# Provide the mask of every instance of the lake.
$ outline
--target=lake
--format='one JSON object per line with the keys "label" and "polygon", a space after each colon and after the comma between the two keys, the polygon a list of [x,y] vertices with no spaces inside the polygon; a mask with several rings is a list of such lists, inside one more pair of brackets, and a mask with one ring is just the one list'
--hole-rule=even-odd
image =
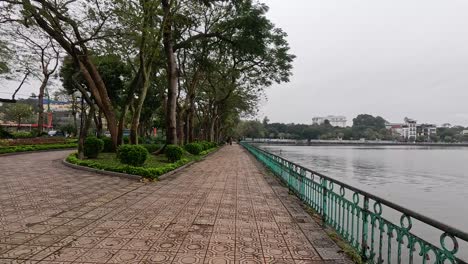
{"label": "lake", "polygon": [[[467,232],[468,230],[468,147],[437,147],[415,146],[297,146],[261,145],[264,149],[303,166],[384,198],[405,207]],[[463,252],[462,256],[466,256],[466,252]]]}

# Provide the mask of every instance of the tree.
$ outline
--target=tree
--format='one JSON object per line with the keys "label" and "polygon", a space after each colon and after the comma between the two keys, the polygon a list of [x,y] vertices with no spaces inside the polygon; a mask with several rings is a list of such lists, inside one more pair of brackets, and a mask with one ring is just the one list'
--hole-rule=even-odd
{"label": "tree", "polygon": [[23,40],[17,44],[23,49],[26,48],[30,54],[29,59],[40,62],[39,70],[41,75],[37,74],[37,78],[41,79],[41,84],[39,88],[39,92],[37,97],[38,101],[38,116],[37,120],[38,128],[38,133],[42,135],[44,120],[44,99],[45,91],[51,77],[55,72],[58,66],[60,53],[56,43],[49,37],[35,31],[19,26],[13,33],[16,38]]}
{"label": "tree", "polygon": [[106,116],[107,122],[114,144],[117,145],[117,121],[115,112],[100,74],[91,59],[92,55],[90,51],[90,47],[98,45],[101,40],[113,35],[117,26],[112,16],[113,1],[108,0],[92,1],[54,1],[50,0],[36,1],[24,0],[22,1],[0,1],[0,17],[4,21],[15,23],[41,31],[58,43],[80,69],[87,83],[86,87],[92,95],[96,103]]}
{"label": "tree", "polygon": [[9,62],[11,58],[11,51],[8,47],[5,42],[0,40],[0,74],[3,74],[8,72],[9,70]]}
{"label": "tree", "polygon": [[379,116],[375,117],[371,115],[367,114],[361,114],[353,119],[353,127],[352,125],[353,133],[353,138],[364,138],[373,140],[377,139],[381,139],[384,137],[379,133],[385,130],[386,120]]}
{"label": "tree", "polygon": [[[256,103],[254,93],[258,98],[264,88],[269,86],[274,82],[280,83],[288,81],[291,74],[291,63],[294,58],[289,52],[289,46],[285,40],[286,34],[281,30],[275,27],[265,16],[268,7],[249,0],[237,1],[204,1],[204,5],[194,1],[183,1],[177,6],[172,2],[162,0],[163,11],[163,41],[166,58],[168,84],[166,124],[168,143],[177,143],[177,130],[178,124],[183,123],[183,114],[177,113],[178,109],[182,111],[188,110],[189,118],[193,110],[193,96],[194,86],[206,84],[206,88],[201,93],[207,96],[202,103],[205,107],[204,114],[205,132],[211,140],[215,140],[224,120],[220,117],[229,115],[220,111],[230,98],[238,91],[237,95],[244,94],[243,98],[249,98],[251,103]],[[181,80],[176,69],[185,67],[178,62],[179,57],[184,57],[180,62],[195,63],[194,72],[183,74],[191,79]],[[181,96],[179,83],[186,83],[189,88],[189,107],[177,107]],[[185,55],[195,55],[187,60]],[[189,127],[194,123],[189,121]]]}
{"label": "tree", "polygon": [[371,115],[365,114],[361,114],[354,118],[353,121],[353,127],[360,128],[367,128],[380,129],[385,128],[385,126],[386,120],[379,116],[375,117]]}
{"label": "tree", "polygon": [[22,122],[32,117],[33,113],[32,108],[30,105],[22,103],[15,103],[13,104],[6,104],[2,106],[1,111],[4,115],[4,119],[8,121],[16,122],[17,124],[17,129],[19,132]]}
{"label": "tree", "polygon": [[261,122],[257,120],[250,120],[248,121],[242,121],[238,127],[238,133],[237,133],[240,137],[255,138],[263,138],[265,135],[265,131],[263,126]]}
{"label": "tree", "polygon": [[310,126],[306,128],[305,128],[301,134],[302,138],[309,140],[313,139],[317,139],[320,137],[321,133],[319,129],[320,128],[318,128],[314,126]]}
{"label": "tree", "polygon": [[[195,1],[189,0],[86,0],[64,1],[40,0],[0,1],[0,22],[23,27],[42,33],[59,45],[69,55],[64,64],[63,74],[68,75],[63,85],[82,92],[82,98],[89,94],[89,107],[97,106],[95,113],[105,116],[115,146],[121,142],[123,126],[131,124],[131,143],[138,143],[137,135],[143,133],[144,127],[155,122],[165,123],[167,143],[171,144],[194,141],[196,136],[215,141],[234,131],[235,122],[254,113],[265,88],[273,84],[289,81],[294,57],[290,52],[285,33],[266,18],[267,6],[251,0],[238,0],[234,1],[212,0]],[[130,74],[119,81],[116,68],[103,66],[101,59],[111,57],[116,65],[125,64],[130,70]],[[154,119],[147,122],[146,117]]]}

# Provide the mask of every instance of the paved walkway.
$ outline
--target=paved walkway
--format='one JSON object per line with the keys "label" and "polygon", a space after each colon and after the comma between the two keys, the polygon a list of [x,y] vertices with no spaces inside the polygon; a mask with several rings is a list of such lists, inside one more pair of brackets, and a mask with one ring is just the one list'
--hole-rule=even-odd
{"label": "paved walkway", "polygon": [[225,147],[205,161],[197,163],[175,175],[156,183],[141,183],[126,179],[100,175],[67,168],[61,164],[61,159],[69,152],[61,151],[0,157],[0,263],[317,263],[349,263],[336,245],[308,215],[294,197],[271,176],[267,175],[257,162],[238,145]]}

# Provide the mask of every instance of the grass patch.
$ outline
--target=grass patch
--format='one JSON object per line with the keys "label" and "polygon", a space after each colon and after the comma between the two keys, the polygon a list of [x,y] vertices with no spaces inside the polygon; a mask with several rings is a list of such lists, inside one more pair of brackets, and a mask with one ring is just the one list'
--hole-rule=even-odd
{"label": "grass patch", "polygon": [[[118,166],[125,165],[120,162],[117,158],[115,153],[100,153],[97,159],[92,159],[92,160],[108,166]],[[142,167],[148,168],[153,167],[158,167],[169,163],[164,155],[148,155],[148,157],[145,163]]]}
{"label": "grass patch", "polygon": [[325,230],[327,234],[343,251],[354,263],[359,264],[364,264],[364,263],[359,253],[348,243],[341,238],[335,231],[330,229],[331,228],[328,228]]}
{"label": "grass patch", "polygon": [[75,153],[67,157],[67,162],[77,165],[102,170],[129,174],[141,176],[148,179],[157,180],[159,176],[176,169],[192,161],[197,161],[202,159],[207,154],[217,149],[217,147],[209,150],[206,154],[197,156],[186,153],[183,155],[182,159],[174,163],[170,163],[164,154],[156,155],[149,155],[143,166],[139,167],[123,164],[118,160],[115,153],[100,153],[97,159],[87,159],[81,160],[77,158],[77,154]]}

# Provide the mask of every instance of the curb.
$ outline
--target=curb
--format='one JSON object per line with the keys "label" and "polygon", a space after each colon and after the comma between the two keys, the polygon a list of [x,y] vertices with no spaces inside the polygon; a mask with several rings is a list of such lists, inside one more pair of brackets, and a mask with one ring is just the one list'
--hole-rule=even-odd
{"label": "curb", "polygon": [[223,147],[219,147],[218,149],[209,153],[200,160],[198,161],[192,161],[174,170],[161,175],[158,178],[158,180],[163,180],[169,176],[170,176],[184,169],[189,167],[194,164],[198,162],[200,162],[204,160],[221,149]]}
{"label": "curb", "polygon": [[[68,167],[73,169],[96,173],[108,176],[112,176],[129,179],[141,181],[146,178],[141,176],[137,175],[122,173],[103,170],[91,168],[90,167],[82,166],[70,163],[66,161],[66,157],[62,160],[62,164]],[[163,180],[169,176],[170,176],[180,171],[189,167],[199,161],[191,161],[191,162],[187,163],[182,166],[175,169],[159,176],[158,175],[157,181]],[[219,151],[222,147],[221,147],[216,150],[208,154],[200,160],[201,161],[205,160],[207,158],[213,154]]]}
{"label": "curb", "polygon": [[175,169],[159,176],[158,177],[158,181],[166,179],[167,177],[172,175],[184,169],[189,167],[195,163],[196,163],[196,161],[192,161]]}
{"label": "curb", "polygon": [[8,153],[4,153],[0,154],[0,157],[11,156],[26,154],[30,154],[37,153],[46,152],[61,151],[74,150],[77,148],[75,147],[71,148],[62,148],[52,149],[44,150],[26,151],[16,152]]}
{"label": "curb", "polygon": [[99,174],[110,176],[113,176],[117,177],[130,179],[137,180],[141,181],[144,178],[141,176],[135,175],[109,171],[91,168],[90,167],[82,166],[70,163],[66,161],[66,157],[62,160],[62,164],[73,169],[85,171],[89,172],[93,172]]}

